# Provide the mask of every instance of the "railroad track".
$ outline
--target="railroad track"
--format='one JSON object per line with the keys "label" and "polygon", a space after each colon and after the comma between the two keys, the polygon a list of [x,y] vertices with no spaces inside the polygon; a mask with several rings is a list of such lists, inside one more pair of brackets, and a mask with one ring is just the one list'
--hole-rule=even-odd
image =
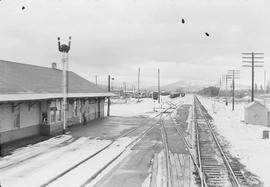
{"label": "railroad track", "polygon": [[[169,149],[169,145],[168,138],[169,140],[169,135],[176,133],[178,138],[182,139],[188,152],[189,157],[195,166],[196,169],[199,170],[199,167],[195,164],[197,164],[191,150],[192,149],[190,144],[186,138],[185,132],[182,131],[181,128],[172,117],[172,113],[176,110],[173,110],[173,111],[162,116],[161,117],[160,123],[161,127],[160,127],[163,145],[164,145],[164,149],[166,162],[166,175],[167,173],[166,180],[167,178],[166,183],[168,187],[175,186],[190,186],[190,179],[185,178],[183,173],[185,169],[183,165],[181,165],[179,169],[176,160],[178,158],[174,156],[178,154],[179,153],[174,153]],[[182,103],[173,108],[178,109]],[[180,168],[183,171],[179,171]],[[190,167],[188,171],[190,172]]]}
{"label": "railroad track", "polygon": [[166,180],[167,187],[171,187],[172,186],[171,171],[170,155],[169,154],[168,142],[166,130],[164,124],[164,120],[161,119],[162,118],[162,114],[160,117],[160,118],[161,130],[160,128],[161,132],[162,142],[163,142],[165,154],[166,162],[166,171],[167,177],[166,175],[167,182]]}
{"label": "railroad track", "polygon": [[[119,138],[126,137],[134,132],[140,128],[142,126],[138,126],[123,134],[118,137],[109,144],[106,146],[97,151],[93,154],[83,160],[82,160],[73,166],[66,170],[60,173],[56,176],[42,185],[41,184],[42,187],[51,186],[55,186],[54,182],[55,184],[59,180],[60,180],[73,171],[77,168],[88,162],[104,152],[107,151]],[[140,140],[157,124],[155,123],[154,123],[150,125],[150,127],[145,130],[132,141],[118,154],[107,164],[99,170],[95,172],[95,174],[89,177],[86,181],[82,181],[81,185],[79,186],[86,186],[92,182],[98,175],[111,165],[118,158]],[[180,102],[176,103],[173,103],[167,108],[160,112],[156,115],[145,120],[142,123],[146,124],[161,116],[162,116],[163,113],[173,112],[175,108],[175,106],[178,106]]]}
{"label": "railroad track", "polygon": [[194,95],[194,111],[196,139],[196,143],[197,159],[198,166],[203,174],[201,178],[201,186],[214,186],[212,187],[235,186],[239,187],[242,186],[247,186],[248,184],[240,170],[238,166],[230,160],[225,153],[210,122],[211,118],[207,111],[200,102],[198,98]]}

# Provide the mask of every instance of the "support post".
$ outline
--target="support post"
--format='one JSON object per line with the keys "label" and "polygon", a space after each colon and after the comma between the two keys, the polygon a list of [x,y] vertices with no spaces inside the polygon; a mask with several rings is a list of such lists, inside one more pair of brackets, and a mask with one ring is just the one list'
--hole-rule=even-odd
{"label": "support post", "polygon": [[[107,112],[107,116],[110,116],[110,97],[108,97],[108,103]],[[108,92],[110,92],[110,79],[111,79],[109,74],[108,77]]]}
{"label": "support post", "polygon": [[251,93],[252,91],[251,96],[251,102],[255,101],[254,100],[254,52],[252,52],[252,89]]}
{"label": "support post", "polygon": [[226,74],[226,103],[224,104],[228,105],[228,95],[227,88],[228,76]]}
{"label": "support post", "polygon": [[63,132],[65,135],[66,129],[66,113],[67,97],[67,61],[66,57],[67,53],[65,52],[62,53],[63,57],[62,59],[63,65],[63,70],[62,74],[63,78],[63,84],[62,82],[63,86],[62,88],[63,90],[63,106],[62,104],[63,110]]}
{"label": "support post", "polygon": [[243,63],[246,63],[242,66],[245,67],[251,67],[251,98],[251,102],[255,101],[254,100],[255,95],[254,90],[254,85],[255,81],[254,77],[255,75],[254,68],[259,67],[263,67],[264,60],[263,62],[264,57],[261,55],[264,55],[264,53],[258,53],[252,52],[250,53],[241,53],[245,56],[241,57],[243,58]]}
{"label": "support post", "polygon": [[264,106],[266,106],[266,70],[264,70]]}
{"label": "support post", "polygon": [[63,69],[62,76],[62,83],[63,101],[62,105],[63,115],[63,134],[67,133],[66,132],[66,118],[67,102],[68,84],[68,53],[70,49],[71,45],[71,37],[70,35],[68,45],[64,44],[61,45],[60,41],[60,37],[57,38],[58,42],[58,49],[62,54]]}
{"label": "support post", "polygon": [[234,79],[235,73],[233,69],[233,92],[232,105],[232,109],[234,112],[234,102],[235,92],[234,94],[235,90],[235,77]]}
{"label": "support post", "polygon": [[127,97],[126,88],[126,84],[125,81],[123,87],[124,85],[124,93],[125,101],[127,104]]}
{"label": "support post", "polygon": [[160,69],[158,69],[158,103],[160,103],[160,93],[161,95],[160,90]]}
{"label": "support post", "polygon": [[138,101],[139,103],[140,93],[140,68],[138,68]]}

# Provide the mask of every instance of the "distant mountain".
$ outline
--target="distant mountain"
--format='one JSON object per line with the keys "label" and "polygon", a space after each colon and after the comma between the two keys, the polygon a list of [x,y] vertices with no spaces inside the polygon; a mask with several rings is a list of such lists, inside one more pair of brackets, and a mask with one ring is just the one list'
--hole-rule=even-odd
{"label": "distant mountain", "polygon": [[[180,80],[176,82],[170,84],[164,85],[161,86],[161,90],[168,91],[175,91],[180,89],[181,90],[186,92],[187,91],[198,91],[207,86],[211,85],[211,83],[209,82],[197,80]],[[157,90],[157,86],[154,86],[147,89],[153,90]]]}
{"label": "distant mountain", "polygon": [[[206,87],[213,86],[213,83],[209,82],[210,81],[192,80],[179,80],[179,81],[169,84],[161,86],[161,90],[168,91],[175,91],[181,89],[179,90],[185,91],[196,92]],[[238,90],[246,90],[250,89],[250,86],[236,83],[235,85],[235,89]],[[153,86],[147,89],[151,90],[157,90],[157,86]],[[230,85],[229,83],[227,89],[229,90],[231,89]],[[223,86],[222,89],[225,89],[225,86]]]}

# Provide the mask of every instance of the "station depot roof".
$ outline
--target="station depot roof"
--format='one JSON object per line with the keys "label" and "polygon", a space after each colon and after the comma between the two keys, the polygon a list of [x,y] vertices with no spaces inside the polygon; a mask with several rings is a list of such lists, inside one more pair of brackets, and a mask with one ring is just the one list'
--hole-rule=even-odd
{"label": "station depot roof", "polygon": [[[0,102],[11,101],[35,100],[55,98],[62,98],[62,70],[54,68],[50,68],[32,65],[0,60]],[[73,72],[68,71],[68,98],[93,97],[104,97],[113,96],[114,94],[107,92],[93,83],[85,79]]]}

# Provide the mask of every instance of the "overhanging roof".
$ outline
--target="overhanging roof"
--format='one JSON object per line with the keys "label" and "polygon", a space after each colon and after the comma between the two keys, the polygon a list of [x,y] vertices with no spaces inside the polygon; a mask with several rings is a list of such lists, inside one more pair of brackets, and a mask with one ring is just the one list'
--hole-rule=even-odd
{"label": "overhanging roof", "polygon": [[[7,61],[0,60],[0,94],[42,94],[47,93],[52,94],[62,93],[62,70],[39,66],[19,63]],[[106,93],[108,90],[103,89],[95,84],[85,79],[72,71],[67,71],[68,82],[68,93]]]}
{"label": "overhanging roof", "polygon": [[[23,101],[38,100],[55,99],[64,97],[62,93],[54,93],[34,94],[30,93],[28,94],[0,94],[0,102],[4,102],[19,101]],[[115,94],[107,92],[104,93],[68,93],[67,97],[70,98],[75,98],[98,97],[106,97],[115,96]]]}

